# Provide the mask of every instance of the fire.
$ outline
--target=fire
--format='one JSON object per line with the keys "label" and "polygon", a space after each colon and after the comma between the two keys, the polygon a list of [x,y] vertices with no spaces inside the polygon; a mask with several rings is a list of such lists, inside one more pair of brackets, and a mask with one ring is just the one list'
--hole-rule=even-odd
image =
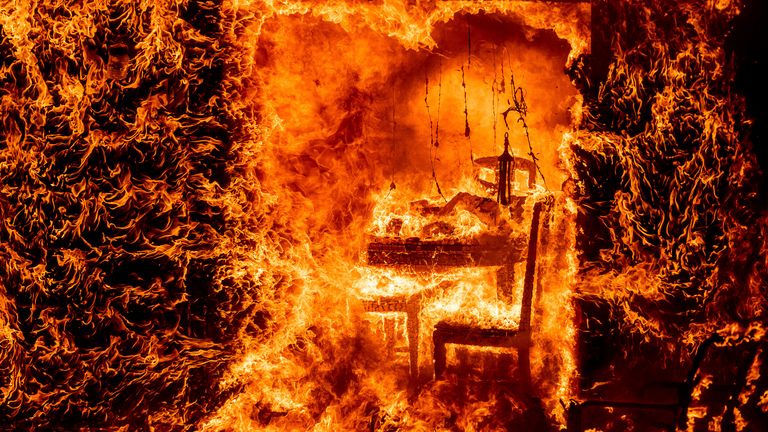
{"label": "fire", "polygon": [[[476,164],[474,160],[499,154],[506,131],[514,154],[522,156],[532,151],[516,118],[508,117],[508,129],[501,116],[513,91],[512,75],[525,82],[527,105],[552,108],[553,113],[532,109],[526,120],[540,159],[539,172],[514,175],[513,188],[523,195],[529,181],[548,182],[557,190],[568,175],[558,163],[558,148],[582,100],[561,70],[585,49],[587,13],[573,5],[550,10],[537,5],[499,4],[482,11],[473,2],[420,14],[416,8],[399,15],[391,6],[338,5],[323,7],[280,5],[261,25],[259,44],[263,69],[255,73],[263,91],[264,124],[272,125],[265,137],[265,183],[290,205],[291,222],[308,237],[289,248],[295,255],[285,261],[286,270],[297,264],[301,286],[289,301],[282,301],[278,333],[247,348],[224,382],[225,388],[245,385],[205,425],[213,430],[234,424],[246,429],[312,428],[319,430],[358,429],[373,421],[379,427],[441,428],[446,415],[459,415],[458,423],[470,430],[482,423],[499,427],[509,418],[495,418],[512,396],[502,383],[490,399],[455,384],[434,381],[432,332],[439,323],[514,330],[520,326],[523,265],[519,267],[510,298],[500,298],[498,266],[422,270],[399,266],[381,268],[361,254],[372,241],[397,242],[410,237],[445,244],[457,241],[469,248],[517,235],[528,235],[533,203],[553,194],[540,185],[515,215],[499,211],[488,185],[496,183],[493,170]],[[532,356],[534,376],[554,375],[536,380],[551,418],[564,418],[559,399],[569,399],[574,362],[571,352],[575,333],[562,324],[572,313],[568,306],[575,266],[572,223],[575,213],[574,203],[557,191],[558,198],[545,223],[557,246],[540,254],[535,323],[542,330]],[[447,354],[448,368],[463,368],[457,358],[486,358],[485,363],[512,365],[514,351],[494,347],[488,351],[450,346]],[[471,22],[492,13],[519,29],[514,35],[499,33],[496,45],[490,42],[494,34]],[[447,401],[465,391],[472,401],[458,406]],[[543,33],[552,17],[572,23]],[[548,37],[532,49],[526,39]],[[554,352],[543,352],[545,344],[560,347]],[[328,48],[339,54],[329,59]]]}
{"label": "fire", "polygon": [[[668,420],[679,430],[757,430],[768,423],[765,354],[768,219],[760,209],[760,167],[751,142],[752,111],[733,85],[737,61],[723,42],[748,4],[737,1],[337,1],[111,2],[95,0],[76,3],[10,1],[0,11],[0,422],[13,429],[86,428],[126,430],[640,430]],[[673,401],[648,389],[662,382],[676,386]]]}

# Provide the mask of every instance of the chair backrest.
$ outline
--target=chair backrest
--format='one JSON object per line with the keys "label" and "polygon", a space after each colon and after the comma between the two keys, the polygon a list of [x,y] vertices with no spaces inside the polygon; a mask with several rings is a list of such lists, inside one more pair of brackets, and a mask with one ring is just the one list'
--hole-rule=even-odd
{"label": "chair backrest", "polygon": [[538,245],[539,231],[540,222],[543,205],[541,201],[537,200],[534,204],[528,241],[526,262],[523,291],[521,303],[521,312],[519,328],[521,333],[527,333],[530,337],[531,320],[533,301],[534,282],[535,280]]}

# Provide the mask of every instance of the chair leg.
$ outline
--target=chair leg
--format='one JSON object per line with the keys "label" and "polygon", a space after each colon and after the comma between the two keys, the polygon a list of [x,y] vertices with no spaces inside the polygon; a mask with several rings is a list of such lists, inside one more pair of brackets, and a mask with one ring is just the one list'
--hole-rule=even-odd
{"label": "chair leg", "polygon": [[446,365],[446,350],[445,341],[440,333],[436,331],[433,333],[434,355],[434,368],[435,380],[440,380],[444,378],[443,376],[445,371]]}
{"label": "chair leg", "polygon": [[417,299],[413,301],[409,301],[406,307],[407,321],[407,327],[409,351],[410,374],[411,382],[415,385],[420,384],[419,369],[419,332],[420,326],[419,317],[420,303]]}
{"label": "chair leg", "polygon": [[503,303],[512,304],[514,301],[514,290],[515,286],[514,279],[514,267],[512,263],[508,263],[507,265],[503,266],[496,271],[497,284],[496,288],[498,297]]}
{"label": "chair leg", "polygon": [[394,352],[396,343],[395,319],[393,317],[385,316],[384,319],[384,329],[386,340],[386,345],[387,355],[391,358]]}
{"label": "chair leg", "polygon": [[531,379],[530,356],[530,348],[526,340],[517,348],[518,360],[518,379],[524,391],[528,392],[531,387]]}

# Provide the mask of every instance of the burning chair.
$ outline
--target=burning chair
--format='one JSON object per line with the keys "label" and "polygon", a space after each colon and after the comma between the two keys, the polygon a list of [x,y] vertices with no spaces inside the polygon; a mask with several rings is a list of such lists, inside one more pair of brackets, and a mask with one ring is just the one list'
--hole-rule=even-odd
{"label": "burning chair", "polygon": [[[433,330],[434,353],[434,377],[441,380],[446,369],[446,344],[453,344],[516,349],[518,353],[520,380],[526,387],[530,379],[530,365],[529,356],[534,285],[540,221],[546,206],[545,200],[533,196],[534,201],[528,234],[515,239],[501,238],[496,241],[469,244],[456,240],[423,240],[419,238],[375,238],[367,245],[367,265],[381,267],[406,267],[415,271],[431,273],[445,268],[497,267],[497,296],[506,301],[512,300],[514,264],[525,263],[522,297],[519,301],[521,313],[518,328],[485,328],[453,323],[447,320],[438,321]],[[527,185],[529,191],[535,187],[536,167],[533,161],[509,155],[507,140],[504,149],[502,156],[477,159],[474,164],[481,169],[490,169],[498,164],[493,183],[477,178],[489,193],[496,193],[498,203],[512,213],[517,212],[522,213],[522,207],[529,194],[512,195],[512,179],[516,170],[528,173]],[[406,314],[406,322],[411,380],[416,384],[419,380],[419,316],[422,306],[420,294],[384,296],[364,301],[366,312],[389,312]],[[452,206],[453,200],[445,207]]]}
{"label": "burning chair", "polygon": [[535,273],[540,221],[543,205],[542,201],[537,201],[534,205],[526,255],[516,251],[507,255],[500,274],[504,273],[504,269],[509,270],[514,263],[525,262],[525,272],[521,305],[521,312],[519,325],[517,329],[485,328],[441,321],[436,325],[433,334],[435,379],[442,379],[446,368],[446,344],[454,344],[489,347],[515,348],[518,352],[519,364],[519,378],[523,386],[527,386],[530,380],[530,365],[529,356],[531,337],[531,322]]}
{"label": "burning chair", "polygon": [[421,308],[421,303],[419,295],[411,295],[407,296],[393,296],[381,297],[374,300],[365,300],[363,304],[365,312],[384,313],[406,313],[406,326],[408,338],[409,364],[409,374],[413,383],[418,382],[418,352],[419,330],[419,312]]}

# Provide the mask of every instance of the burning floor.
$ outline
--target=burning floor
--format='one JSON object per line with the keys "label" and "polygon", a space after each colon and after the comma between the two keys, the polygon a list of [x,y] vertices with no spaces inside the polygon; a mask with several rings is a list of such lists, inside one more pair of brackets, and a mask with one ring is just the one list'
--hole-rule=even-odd
{"label": "burning floor", "polygon": [[768,375],[765,371],[768,279],[768,203],[763,175],[765,104],[756,94],[765,56],[754,44],[763,7],[752,1],[408,1],[100,2],[6,2],[0,15],[0,430],[626,431],[768,431]]}

